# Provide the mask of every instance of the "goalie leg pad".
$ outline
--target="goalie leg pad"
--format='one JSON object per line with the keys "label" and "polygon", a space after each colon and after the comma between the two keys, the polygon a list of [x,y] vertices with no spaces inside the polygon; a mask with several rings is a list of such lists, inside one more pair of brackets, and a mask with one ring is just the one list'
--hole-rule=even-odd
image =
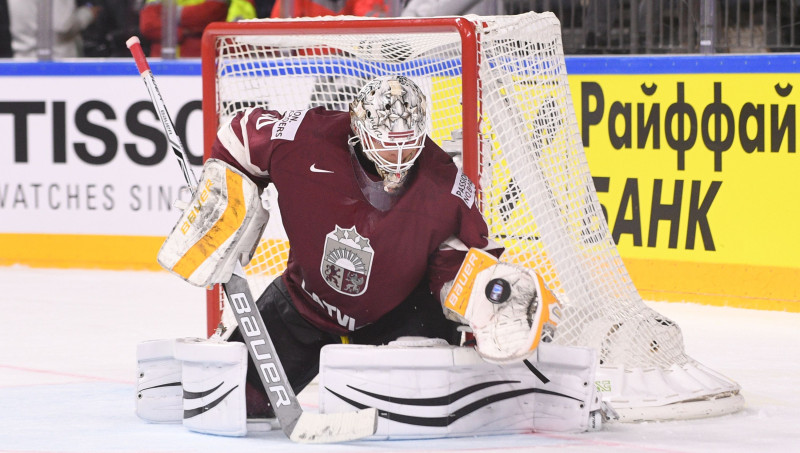
{"label": "goalie leg pad", "polygon": [[181,363],[174,358],[174,340],[154,340],[137,344],[137,385],[136,412],[137,416],[146,421],[159,423],[182,422],[182,412]]}
{"label": "goalie leg pad", "polygon": [[[590,414],[601,405],[594,383],[597,356],[595,350],[541,343],[526,365],[521,361],[512,364],[498,365],[483,360],[473,348],[453,346],[415,340],[414,344],[404,339],[386,346],[328,345],[322,348],[319,381],[320,413],[350,412],[353,408],[376,407],[380,415],[377,431],[373,439],[435,438],[539,432],[582,432],[589,429]],[[535,374],[529,366],[539,370]]]}
{"label": "goalie leg pad", "polygon": [[247,367],[247,348],[242,342],[224,342],[194,339],[179,339],[175,345],[175,357],[182,362],[183,396],[183,425],[191,431],[224,436],[243,436],[247,434],[245,383]]}
{"label": "goalie leg pad", "polygon": [[258,186],[235,168],[219,160],[209,159],[205,164],[198,187],[190,204],[183,212],[178,222],[163,244],[158,254],[158,263],[167,270],[194,285],[204,287],[228,281],[237,260],[244,264],[248,262],[254,252],[269,217],[267,211],[262,206]]}
{"label": "goalie leg pad", "polygon": [[[542,343],[528,360],[528,365],[536,368],[549,381],[540,387],[555,394],[543,394],[537,399],[533,413],[535,430],[542,432],[581,432],[589,430],[595,431],[601,429],[603,402],[595,384],[596,369],[598,361],[596,352],[590,348],[571,347]],[[560,398],[554,395],[568,395],[576,402],[576,398],[582,400],[580,404],[573,404],[566,398]]]}

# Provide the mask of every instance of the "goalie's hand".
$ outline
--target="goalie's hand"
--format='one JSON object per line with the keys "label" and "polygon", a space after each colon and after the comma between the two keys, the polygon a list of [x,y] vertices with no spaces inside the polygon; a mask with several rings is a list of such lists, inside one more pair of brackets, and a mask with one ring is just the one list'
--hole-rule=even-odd
{"label": "goalie's hand", "polygon": [[541,291],[537,276],[534,272],[526,268],[505,263],[499,263],[478,273],[475,279],[465,317],[468,321],[476,340],[478,353],[488,361],[502,363],[526,359],[538,345],[543,323],[547,320],[549,311],[540,297]]}
{"label": "goalie's hand", "polygon": [[[538,345],[542,335],[543,326],[547,323],[551,325],[549,304],[555,300],[545,287],[540,277],[530,269],[521,266],[489,260],[486,256],[481,256],[479,264],[473,266],[471,271],[463,265],[454,285],[445,301],[445,308],[450,310],[470,326],[475,337],[477,351],[485,360],[496,363],[509,363],[527,358]],[[459,292],[458,281],[466,284],[471,288],[462,288],[461,304],[455,304],[454,292]],[[464,263],[477,262],[469,255],[483,253],[472,248]]]}
{"label": "goalie's hand", "polygon": [[205,164],[199,185],[190,203],[184,207],[182,215],[160,249],[157,257],[160,265],[174,274],[194,285],[203,287],[228,282],[237,261],[244,266],[251,257],[269,218],[268,213],[262,208],[259,188],[240,171],[224,162],[210,158]]}

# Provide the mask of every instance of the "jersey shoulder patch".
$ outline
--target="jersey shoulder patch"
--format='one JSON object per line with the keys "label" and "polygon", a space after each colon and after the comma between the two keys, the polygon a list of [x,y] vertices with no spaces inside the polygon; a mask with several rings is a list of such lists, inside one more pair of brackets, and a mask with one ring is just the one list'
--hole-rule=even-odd
{"label": "jersey shoulder patch", "polygon": [[469,178],[459,169],[456,175],[454,183],[452,188],[451,193],[464,201],[468,208],[471,208],[475,201],[476,191],[475,186]]}
{"label": "jersey shoulder patch", "polygon": [[298,129],[308,110],[288,110],[279,118],[269,113],[264,113],[257,119],[256,126],[257,130],[268,125],[272,125],[271,140],[280,139],[290,141],[294,141]]}

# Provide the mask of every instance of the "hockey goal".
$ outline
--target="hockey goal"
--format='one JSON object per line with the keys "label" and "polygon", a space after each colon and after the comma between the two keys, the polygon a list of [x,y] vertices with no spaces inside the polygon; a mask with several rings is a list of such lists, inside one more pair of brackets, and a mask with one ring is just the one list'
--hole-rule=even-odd
{"label": "hockey goal", "polygon": [[[596,348],[601,361],[596,384],[624,421],[698,417],[732,412],[744,406],[737,384],[686,355],[680,327],[644,304],[621,259],[599,205],[583,149],[567,78],[558,21],[552,13],[528,13],[514,16],[387,19],[340,17],[270,20],[212,24],[205,31],[202,54],[205,150],[209,150],[219,123],[242,108],[259,105],[281,111],[323,105],[342,110],[367,79],[389,73],[410,76],[427,94],[431,115],[428,134],[457,160],[479,188],[480,204],[493,239],[504,244],[507,250],[503,258],[535,269],[564,304],[555,343]],[[277,209],[272,209],[269,228],[246,270],[255,296],[283,271],[289,248]],[[208,331],[215,330],[224,304],[216,288],[208,296]],[[275,192],[266,194],[266,204],[275,204]]]}

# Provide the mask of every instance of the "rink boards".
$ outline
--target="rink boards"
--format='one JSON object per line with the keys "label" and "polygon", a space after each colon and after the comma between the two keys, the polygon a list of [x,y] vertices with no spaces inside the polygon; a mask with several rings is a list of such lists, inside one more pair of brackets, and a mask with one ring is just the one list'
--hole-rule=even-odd
{"label": "rink boards", "polygon": [[[719,305],[800,311],[800,291],[795,284],[800,276],[800,237],[793,232],[799,216],[795,207],[800,188],[794,181],[797,165],[797,103],[800,93],[792,84],[799,60],[795,54],[741,56],[567,57],[574,107],[597,191],[612,233],[636,285],[645,298],[655,300],[690,300]],[[2,61],[0,72],[4,88],[0,101],[0,128],[4,142],[0,154],[0,263],[48,267],[92,267],[116,269],[157,269],[154,255],[179,214],[170,206],[182,188],[182,177],[166,144],[134,64],[127,60],[85,60],[49,63]],[[166,102],[198,171],[202,147],[200,63],[195,60],[152,63]]]}

